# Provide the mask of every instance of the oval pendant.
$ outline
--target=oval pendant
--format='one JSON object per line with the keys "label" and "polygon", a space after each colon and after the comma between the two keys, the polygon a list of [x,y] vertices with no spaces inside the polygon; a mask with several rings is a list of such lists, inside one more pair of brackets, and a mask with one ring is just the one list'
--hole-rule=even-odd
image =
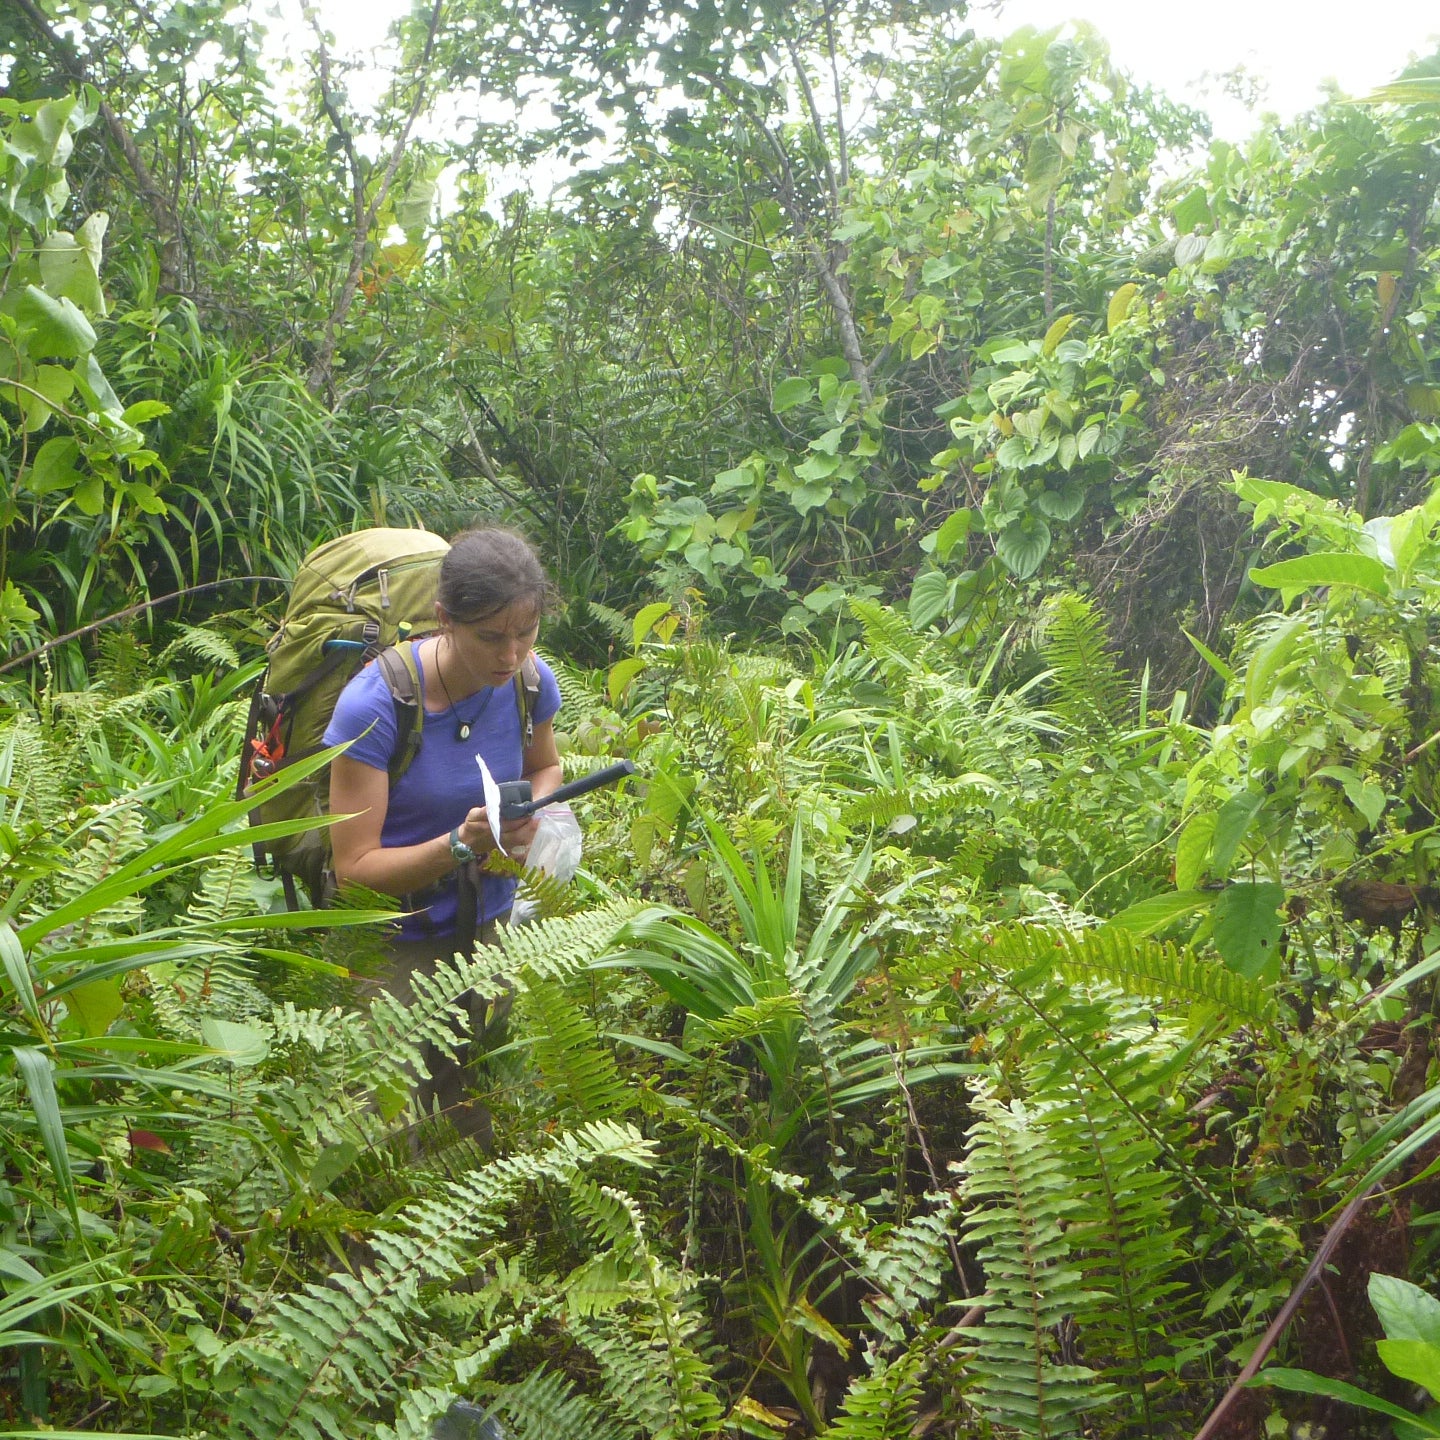
{"label": "oval pendant", "polygon": [[469,740],[471,733],[471,724],[463,722],[457,726],[456,735],[457,740],[462,742]]}

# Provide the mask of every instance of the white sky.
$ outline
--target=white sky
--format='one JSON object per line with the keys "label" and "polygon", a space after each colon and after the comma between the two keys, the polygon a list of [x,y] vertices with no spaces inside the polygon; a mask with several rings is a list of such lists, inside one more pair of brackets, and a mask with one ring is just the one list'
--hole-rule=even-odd
{"label": "white sky", "polygon": [[1361,95],[1394,77],[1413,57],[1431,54],[1440,44],[1440,7],[1425,0],[1208,0],[1008,0],[997,19],[988,14],[972,15],[971,22],[983,33],[1001,34],[1027,23],[1043,28],[1077,17],[1090,20],[1110,44],[1113,62],[1122,70],[1210,113],[1218,136],[1243,140],[1253,129],[1256,116],[1212,87],[1208,97],[1199,93],[1205,73],[1219,74],[1241,66],[1266,84],[1266,107],[1287,118],[1319,100],[1322,82],[1333,78],[1345,94]]}
{"label": "white sky", "polygon": [[[1043,29],[1072,18],[1088,19],[1109,43],[1116,67],[1210,113],[1218,137],[1240,141],[1254,130],[1260,111],[1270,110],[1286,118],[1318,101],[1325,81],[1336,81],[1344,94],[1361,95],[1392,78],[1415,56],[1432,53],[1440,44],[1440,8],[1430,0],[1240,0],[1000,0],[973,0],[969,22],[982,33],[1001,35],[1028,23]],[[384,45],[387,26],[412,0],[314,0],[341,53],[359,54]],[[309,49],[309,36],[299,22],[300,0],[258,0],[257,9],[272,13],[272,42]],[[1263,99],[1259,110],[1250,110],[1224,92],[1214,78],[1241,67],[1259,84]]]}

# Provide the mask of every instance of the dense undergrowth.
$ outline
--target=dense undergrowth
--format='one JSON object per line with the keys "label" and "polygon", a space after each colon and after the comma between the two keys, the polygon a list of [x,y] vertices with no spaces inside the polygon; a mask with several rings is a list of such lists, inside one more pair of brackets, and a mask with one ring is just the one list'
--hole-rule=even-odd
{"label": "dense undergrowth", "polygon": [[[1424,529],[1408,560],[1257,621],[1238,646],[1224,724],[1207,731],[1142,697],[1113,661],[1093,607],[1062,596],[1034,635],[976,658],[872,601],[854,606],[864,639],[803,660],[739,653],[670,613],[630,629],[631,682],[617,707],[593,677],[561,666],[569,737],[605,735],[646,777],[636,793],[588,804],[586,873],[561,909],[438,979],[412,1007],[350,1004],[367,959],[363,910],[288,916],[253,873],[227,771],[249,678],[214,628],[152,658],[135,639],[115,641],[83,696],[53,689],[6,725],[3,748],[7,875],[4,1252],[13,1421],[166,1434],[422,1434],[461,1395],[491,1409],[516,1435],[827,1434],[1170,1434],[1204,1416],[1348,1194],[1418,1177],[1429,1154],[1432,978],[1424,891],[1371,857],[1425,854],[1428,750],[1410,760],[1417,666],[1403,636],[1425,634],[1432,511],[1392,523]],[[495,1153],[434,1141],[414,1151],[405,1067],[455,1019],[454,997],[470,984],[516,988],[512,1017],[486,1069]],[[1378,1261],[1430,1281],[1429,1190],[1423,1182],[1373,1203],[1356,1224],[1327,1310],[1307,1309],[1283,1350],[1316,1363],[1361,1345],[1367,1321],[1349,1302],[1355,1276]],[[1357,536],[1333,506],[1249,483],[1298,530]],[[1380,737],[1364,752],[1348,736],[1359,715]],[[1336,549],[1281,563],[1336,566]]]}

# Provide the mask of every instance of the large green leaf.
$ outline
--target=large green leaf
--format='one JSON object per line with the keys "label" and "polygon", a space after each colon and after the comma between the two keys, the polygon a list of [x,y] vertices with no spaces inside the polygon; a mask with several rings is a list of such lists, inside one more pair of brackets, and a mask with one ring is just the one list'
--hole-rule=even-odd
{"label": "large green leaf", "polygon": [[1392,1374],[1422,1386],[1434,1397],[1440,1393],[1440,1347],[1420,1339],[1387,1339],[1378,1342],[1377,1349],[1382,1361]]}
{"label": "large green leaf", "polygon": [[1153,935],[1177,918],[1210,907],[1214,902],[1215,896],[1207,891],[1190,890],[1166,893],[1137,902],[1111,918],[1106,925],[1125,929],[1138,936]]}
{"label": "large green leaf", "polygon": [[1392,1340],[1415,1340],[1440,1347],[1440,1301],[1419,1287],[1401,1278],[1374,1272],[1368,1281],[1368,1295],[1387,1337]]}
{"label": "large green leaf", "polygon": [[44,288],[52,296],[71,300],[84,311],[104,316],[106,309],[100,278],[103,238],[109,219],[103,212],[97,212],[75,233],[56,231],[42,240],[38,257]]}
{"label": "large green leaf", "polygon": [[1251,570],[1250,578],[1254,584],[1291,593],[1318,586],[1350,586],[1367,590],[1378,595],[1386,595],[1389,591],[1386,566],[1377,558],[1351,552],[1334,551],[1314,553]]}
{"label": "large green leaf", "polygon": [[1226,967],[1248,978],[1258,978],[1278,969],[1281,922],[1278,911],[1284,900],[1284,887],[1272,882],[1239,882],[1226,887],[1215,902],[1214,940]]}
{"label": "large green leaf", "polygon": [[1009,570],[1020,579],[1027,579],[1037,571],[1048,553],[1052,542],[1049,526],[1039,516],[1031,515],[1011,522],[1000,534],[995,544],[996,554]]}
{"label": "large green leaf", "polygon": [[810,380],[800,377],[790,377],[783,380],[775,387],[772,398],[772,408],[777,415],[810,400],[815,392]]}
{"label": "large green leaf", "polygon": [[54,1083],[53,1069],[49,1056],[35,1047],[17,1047],[13,1052],[17,1066],[24,1081],[44,1149],[59,1191],[77,1227],[79,1223],[78,1203],[63,1122]]}
{"label": "large green leaf", "polygon": [[1255,1386],[1271,1385],[1294,1392],[1324,1396],[1343,1401],[1376,1412],[1417,1427],[1418,1433],[1427,1436],[1440,1436],[1440,1425],[1426,1419],[1345,1382],[1331,1379],[1303,1370],[1280,1367],[1270,1367],[1260,1371],[1249,1383]]}
{"label": "large green leaf", "polygon": [[946,573],[939,570],[929,569],[921,572],[914,580],[909,601],[909,616],[911,624],[916,630],[923,630],[943,614],[946,608],[950,581]]}
{"label": "large green leaf", "polygon": [[261,1063],[269,1053],[269,1042],[266,1032],[254,1026],[206,1016],[201,1023],[201,1035],[207,1044],[222,1052],[229,1062],[238,1067],[248,1067]]}
{"label": "large green leaf", "polygon": [[16,306],[15,317],[21,328],[22,340],[30,357],[78,358],[90,354],[97,342],[95,331],[79,308],[69,299],[53,297],[33,284],[25,288]]}

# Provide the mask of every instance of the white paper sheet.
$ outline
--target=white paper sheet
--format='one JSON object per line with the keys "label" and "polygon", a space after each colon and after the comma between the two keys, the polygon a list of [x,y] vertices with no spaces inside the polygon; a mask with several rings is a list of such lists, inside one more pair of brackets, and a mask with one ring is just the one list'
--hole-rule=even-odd
{"label": "white paper sheet", "polygon": [[498,785],[481,755],[477,754],[475,758],[481,777],[487,815],[495,846],[502,854],[507,854],[501,842],[501,823],[500,819],[501,801]]}

